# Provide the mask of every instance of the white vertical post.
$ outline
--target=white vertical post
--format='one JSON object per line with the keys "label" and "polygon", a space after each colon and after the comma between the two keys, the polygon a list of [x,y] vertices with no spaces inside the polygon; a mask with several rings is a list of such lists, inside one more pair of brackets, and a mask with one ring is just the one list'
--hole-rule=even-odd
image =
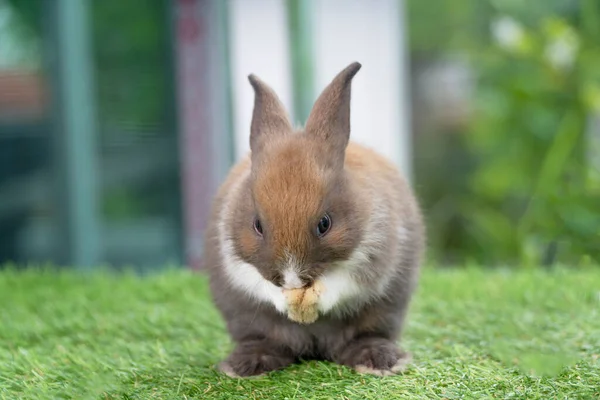
{"label": "white vertical post", "polygon": [[403,2],[396,0],[328,0],[313,2],[313,14],[315,61],[315,91],[317,95],[338,72],[353,61],[361,62],[363,67],[353,82],[351,127],[352,126],[351,138],[356,141],[378,150],[397,164],[409,179],[412,173],[411,164],[411,134],[410,130],[407,74],[407,61],[403,9]]}
{"label": "white vertical post", "polygon": [[249,137],[251,117],[254,101],[254,94],[246,77],[253,72],[271,86],[277,93],[288,110],[292,112],[292,87],[286,11],[286,2],[281,0],[230,0],[230,28],[232,75],[232,90],[234,101],[234,125],[237,160],[249,151]]}

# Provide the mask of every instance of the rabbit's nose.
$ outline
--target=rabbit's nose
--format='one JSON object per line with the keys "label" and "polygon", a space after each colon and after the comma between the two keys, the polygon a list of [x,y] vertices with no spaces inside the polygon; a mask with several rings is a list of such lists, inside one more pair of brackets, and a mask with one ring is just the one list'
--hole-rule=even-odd
{"label": "rabbit's nose", "polygon": [[302,280],[294,270],[290,269],[289,269],[284,272],[283,277],[283,288],[286,289],[298,289],[304,287],[304,284]]}

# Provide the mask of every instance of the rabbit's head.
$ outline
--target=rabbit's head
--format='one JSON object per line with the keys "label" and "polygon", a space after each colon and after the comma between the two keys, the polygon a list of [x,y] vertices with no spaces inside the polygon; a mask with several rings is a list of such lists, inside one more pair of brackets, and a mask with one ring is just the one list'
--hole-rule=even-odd
{"label": "rabbit's head", "polygon": [[349,142],[351,81],[362,66],[354,62],[337,75],[318,98],[303,130],[294,129],[282,104],[272,89],[253,74],[248,77],[256,95],[250,133],[251,168],[247,198],[235,210],[233,233],[234,248],[240,258],[256,267],[266,279],[281,287],[296,288],[310,285],[334,263],[346,260],[361,240],[364,228],[364,212],[357,204],[360,191],[347,176],[344,165],[346,149]]}

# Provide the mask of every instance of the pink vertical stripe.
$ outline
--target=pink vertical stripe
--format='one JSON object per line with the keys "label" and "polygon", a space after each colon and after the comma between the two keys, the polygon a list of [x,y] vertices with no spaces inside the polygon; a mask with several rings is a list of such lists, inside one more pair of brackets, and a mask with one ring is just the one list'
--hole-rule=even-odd
{"label": "pink vertical stripe", "polygon": [[176,5],[177,78],[179,106],[180,150],[182,165],[183,216],[184,220],[186,261],[191,268],[198,269],[201,265],[201,253],[203,233],[207,222],[213,188],[213,166],[211,150],[211,122],[208,110],[210,92],[207,80],[209,79],[209,34],[205,0],[177,0]]}

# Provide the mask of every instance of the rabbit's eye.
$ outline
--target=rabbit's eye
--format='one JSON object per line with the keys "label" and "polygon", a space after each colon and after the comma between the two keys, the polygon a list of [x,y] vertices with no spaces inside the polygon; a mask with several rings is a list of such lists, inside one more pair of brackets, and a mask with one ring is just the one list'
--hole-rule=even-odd
{"label": "rabbit's eye", "polygon": [[332,224],[330,216],[326,213],[320,220],[317,226],[317,236],[321,237],[325,235],[330,229]]}
{"label": "rabbit's eye", "polygon": [[254,224],[253,224],[255,232],[260,236],[264,235],[263,234],[263,229],[260,221],[257,217],[254,221]]}

